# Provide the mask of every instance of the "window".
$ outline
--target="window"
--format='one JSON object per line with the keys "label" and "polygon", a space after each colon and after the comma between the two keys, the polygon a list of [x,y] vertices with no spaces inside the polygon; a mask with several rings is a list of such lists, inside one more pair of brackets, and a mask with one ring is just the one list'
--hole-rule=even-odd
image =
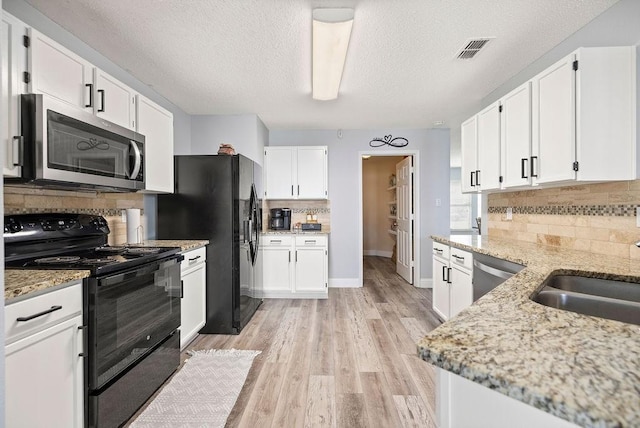
{"label": "window", "polygon": [[462,194],[461,181],[458,179],[452,179],[450,182],[450,229],[455,230],[470,230],[472,226],[472,201],[473,199],[471,194]]}

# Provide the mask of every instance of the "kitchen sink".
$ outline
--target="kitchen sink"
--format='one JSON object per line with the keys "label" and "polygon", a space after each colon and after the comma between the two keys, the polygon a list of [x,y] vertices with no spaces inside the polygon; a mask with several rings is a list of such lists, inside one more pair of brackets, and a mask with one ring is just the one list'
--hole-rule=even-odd
{"label": "kitchen sink", "polygon": [[552,275],[546,279],[541,290],[532,296],[532,300],[546,306],[578,313],[640,325],[640,284],[630,282],[586,277],[575,275]]}

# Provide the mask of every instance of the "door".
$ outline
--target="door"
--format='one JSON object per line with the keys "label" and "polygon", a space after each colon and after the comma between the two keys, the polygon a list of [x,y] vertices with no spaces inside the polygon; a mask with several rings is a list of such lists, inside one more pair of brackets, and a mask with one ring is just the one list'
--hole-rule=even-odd
{"label": "door", "polygon": [[265,194],[265,199],[294,199],[294,190],[293,175],[295,159],[295,148],[287,147],[270,147],[265,149]]}
{"label": "door", "polygon": [[461,125],[461,158],[462,160],[461,169],[462,193],[478,191],[479,189],[476,183],[477,165],[477,116],[473,116]]}
{"label": "door", "polygon": [[412,156],[408,156],[396,165],[396,169],[397,185],[396,189],[397,195],[397,221],[398,225],[396,238],[397,254],[396,269],[398,274],[404,278],[409,284],[413,284],[413,179]]}
{"label": "door", "polygon": [[82,317],[78,316],[5,346],[6,384],[6,407],[5,422],[7,427],[41,427],[82,428],[84,409],[83,402],[84,390],[83,386],[82,329]]}
{"label": "door", "polygon": [[295,191],[297,199],[323,199],[327,198],[327,191],[326,187],[327,179],[327,158],[326,148],[322,147],[297,147],[297,183]]}
{"label": "door", "polygon": [[575,129],[575,72],[573,68],[573,61],[576,55],[569,55],[534,78],[533,83],[534,104],[536,107],[534,111],[534,135],[533,144],[535,153],[538,157],[538,163],[534,166],[538,176],[535,180],[536,183],[545,183],[558,181],[575,180],[577,174],[573,169],[573,163],[576,158]]}
{"label": "door", "polygon": [[97,116],[131,130],[135,129],[134,123],[135,115],[134,94],[133,90],[116,79],[101,70],[95,68],[95,97],[95,112]]}
{"label": "door", "polygon": [[503,100],[502,123],[503,147],[503,165],[504,187],[510,187],[521,186],[530,184],[531,178],[530,152],[531,148],[531,83],[528,82],[507,95]]}
{"label": "door", "polygon": [[438,258],[433,257],[433,309],[445,322],[449,317],[449,278],[451,270],[448,267],[448,263]]}
{"label": "door", "polygon": [[478,125],[477,129],[478,147],[478,166],[479,172],[476,173],[476,183],[482,191],[486,190],[499,189],[501,184],[500,179],[500,104],[496,102],[478,114]]}
{"label": "door", "polygon": [[0,142],[5,151],[3,174],[5,176],[19,177],[21,173],[21,161],[20,156],[22,148],[20,147],[21,141],[19,137],[22,133],[20,128],[19,111],[19,96],[25,92],[25,86],[22,80],[23,72],[27,70],[27,52],[21,41],[26,32],[26,25],[9,15],[2,14],[2,29],[0,50],[2,57],[2,68],[1,75],[2,85],[0,91],[2,99],[0,109],[1,113],[0,128],[2,135]]}

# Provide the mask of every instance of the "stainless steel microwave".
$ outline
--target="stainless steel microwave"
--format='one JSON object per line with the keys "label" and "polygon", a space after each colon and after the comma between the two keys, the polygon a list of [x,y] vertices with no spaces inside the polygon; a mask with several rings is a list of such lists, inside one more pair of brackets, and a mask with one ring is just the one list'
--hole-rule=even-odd
{"label": "stainless steel microwave", "polygon": [[20,159],[22,166],[22,181],[53,187],[66,187],[128,191],[141,190],[145,188],[144,172],[144,136],[45,95],[35,94],[21,95],[21,125],[22,129]]}

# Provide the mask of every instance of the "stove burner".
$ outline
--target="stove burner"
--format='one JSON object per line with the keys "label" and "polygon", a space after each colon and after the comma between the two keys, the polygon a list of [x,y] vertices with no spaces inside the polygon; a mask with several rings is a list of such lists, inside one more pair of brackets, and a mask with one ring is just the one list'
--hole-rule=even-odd
{"label": "stove burner", "polygon": [[50,257],[38,259],[35,260],[35,263],[40,264],[65,264],[74,263],[80,260],[80,256],[61,256],[57,257]]}
{"label": "stove burner", "polygon": [[103,247],[99,247],[95,248],[95,252],[97,253],[106,254],[113,254],[115,255],[124,253],[127,249],[123,247],[113,247],[105,246]]}

